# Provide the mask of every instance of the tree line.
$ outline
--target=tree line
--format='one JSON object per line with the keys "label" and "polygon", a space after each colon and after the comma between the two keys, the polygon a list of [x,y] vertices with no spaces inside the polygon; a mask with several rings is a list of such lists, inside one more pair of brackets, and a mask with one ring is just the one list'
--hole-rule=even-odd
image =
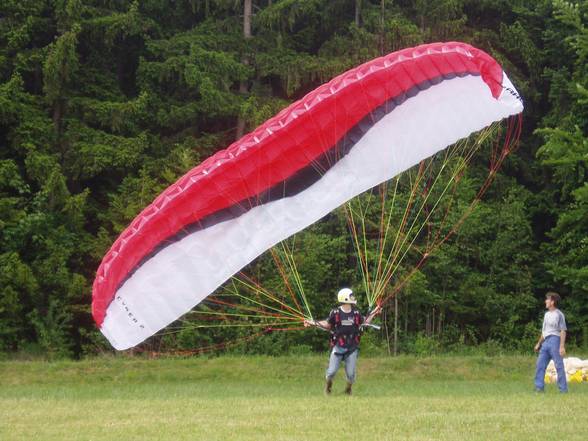
{"label": "tree line", "polygon": [[[0,6],[0,352],[32,351],[58,356],[79,356],[108,348],[90,318],[91,286],[101,257],[136,214],[182,174],[327,80],[362,62],[398,49],[434,41],[465,41],[488,52],[502,64],[526,102],[520,148],[507,160],[493,186],[451,243],[445,244],[385,311],[387,328],[397,330],[376,339],[380,345],[395,341],[399,351],[440,350],[483,343],[514,350],[528,350],[539,329],[544,292],[554,289],[562,294],[572,345],[588,346],[588,2],[552,0],[243,0],[4,0]],[[310,229],[304,237],[307,248],[299,269],[310,292],[326,297],[353,278],[353,262],[340,220],[335,216]],[[270,337],[252,350],[279,353],[292,345],[322,348],[324,336],[302,334]],[[178,338],[163,340],[165,349],[195,346],[205,337],[187,331]]]}

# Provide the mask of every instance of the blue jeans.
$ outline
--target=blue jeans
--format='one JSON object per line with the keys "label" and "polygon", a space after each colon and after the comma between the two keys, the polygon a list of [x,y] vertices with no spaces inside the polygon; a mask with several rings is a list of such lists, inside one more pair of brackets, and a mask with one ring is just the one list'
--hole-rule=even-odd
{"label": "blue jeans", "polygon": [[552,335],[545,339],[540,349],[536,365],[536,371],[534,383],[536,388],[542,390],[544,389],[544,380],[546,369],[550,360],[553,360],[557,371],[557,381],[560,392],[567,392],[567,383],[563,360],[559,352],[560,344],[560,337]]}
{"label": "blue jeans", "polygon": [[356,365],[359,351],[358,347],[351,353],[345,349],[335,345],[331,351],[328,367],[326,373],[326,379],[331,381],[339,369],[342,361],[344,361],[347,381],[352,384],[355,382]]}

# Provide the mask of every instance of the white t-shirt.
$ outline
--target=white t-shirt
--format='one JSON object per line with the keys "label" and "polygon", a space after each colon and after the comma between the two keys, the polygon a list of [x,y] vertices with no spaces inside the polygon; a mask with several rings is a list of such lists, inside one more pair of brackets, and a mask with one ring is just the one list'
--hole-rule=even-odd
{"label": "white t-shirt", "polygon": [[542,331],[542,335],[544,339],[551,335],[560,336],[560,332],[563,330],[567,330],[564,314],[558,309],[554,309],[556,310],[546,312],[544,317]]}

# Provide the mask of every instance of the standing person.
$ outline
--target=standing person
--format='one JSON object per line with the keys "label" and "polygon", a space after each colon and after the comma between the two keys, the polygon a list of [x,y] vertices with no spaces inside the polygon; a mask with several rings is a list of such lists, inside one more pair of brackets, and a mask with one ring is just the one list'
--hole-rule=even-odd
{"label": "standing person", "polygon": [[534,383],[536,392],[543,392],[545,372],[550,360],[553,360],[557,371],[557,381],[559,389],[561,393],[567,393],[567,387],[566,374],[562,357],[566,355],[565,347],[566,333],[567,329],[564,314],[557,308],[560,301],[560,295],[554,292],[547,292],[545,300],[545,307],[548,311],[545,314],[543,321],[542,332],[538,342],[535,346],[534,350],[539,353],[536,366],[536,371]]}
{"label": "standing person", "polygon": [[333,379],[340,367],[341,362],[344,361],[347,381],[345,393],[351,395],[356,373],[356,366],[361,335],[361,326],[370,324],[372,320],[380,311],[382,307],[378,306],[365,318],[355,306],[357,302],[351,289],[343,288],[338,293],[339,306],[331,311],[327,319],[321,321],[305,320],[305,326],[314,326],[331,331],[331,352],[326,375],[325,393],[330,394],[332,389]]}

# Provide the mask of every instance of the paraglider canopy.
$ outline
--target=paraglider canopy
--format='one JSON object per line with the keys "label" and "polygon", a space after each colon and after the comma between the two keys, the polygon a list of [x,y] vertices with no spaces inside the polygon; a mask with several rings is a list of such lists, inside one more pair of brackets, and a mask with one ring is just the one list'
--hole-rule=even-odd
{"label": "paraglider canopy", "polygon": [[514,87],[498,63],[486,53],[467,44],[453,42],[429,44],[396,52],[364,64],[341,75],[310,93],[226,149],[209,158],[182,177],[140,213],[115,242],[103,259],[94,282],[92,311],[96,323],[115,348],[126,349],[141,342],[195,306],[235,273],[273,245],[310,225],[349,199],[391,178],[460,139],[497,121],[523,111],[522,103]]}

